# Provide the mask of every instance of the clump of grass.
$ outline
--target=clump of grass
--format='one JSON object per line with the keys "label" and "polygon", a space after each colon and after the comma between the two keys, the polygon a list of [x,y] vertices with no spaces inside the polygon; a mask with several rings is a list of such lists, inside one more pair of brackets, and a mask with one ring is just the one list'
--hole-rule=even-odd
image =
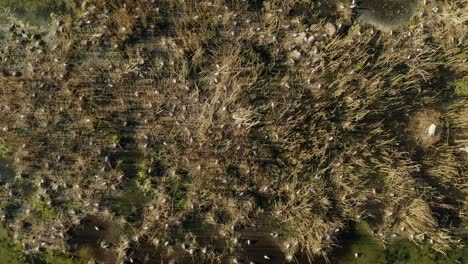
{"label": "clump of grass", "polygon": [[429,148],[438,142],[442,138],[444,130],[444,123],[442,119],[442,115],[438,112],[433,110],[423,110],[416,113],[412,114],[409,126],[408,131],[413,140],[420,147],[424,149]]}
{"label": "clump of grass", "polygon": [[[460,245],[447,222],[440,221],[439,212],[449,217],[458,207],[443,194],[446,188],[462,193],[466,158],[460,148],[466,145],[466,110],[464,98],[454,98],[449,79],[466,74],[466,67],[458,56],[463,52],[459,44],[439,42],[444,29],[461,38],[461,32],[454,22],[464,18],[459,11],[453,11],[456,20],[447,20],[445,13],[429,13],[425,31],[415,24],[391,35],[363,25],[342,26],[352,21],[341,10],[333,19],[305,18],[294,1],[264,1],[264,6],[221,1],[171,1],[155,4],[150,1],[94,0],[75,8],[76,16],[58,18],[46,44],[31,49],[32,41],[22,39],[21,27],[14,27],[7,41],[15,44],[5,50],[4,75],[0,80],[0,138],[4,143],[13,138],[11,153],[20,179],[35,183],[41,202],[16,195],[16,185],[1,190],[10,197],[3,204],[25,204],[42,216],[35,222],[31,212],[15,210],[10,219],[19,241],[28,241],[36,249],[41,242],[30,238],[54,234],[47,242],[47,248],[58,249],[68,241],[63,232],[80,226],[90,215],[124,224],[129,231],[113,241],[116,246],[110,250],[120,261],[129,260],[134,249],[150,243],[169,258],[176,254],[215,261],[236,257],[244,245],[238,241],[241,234],[268,226],[273,244],[283,245],[283,255],[291,257],[297,252],[303,251],[311,261],[328,257],[351,221],[366,221],[382,243],[400,237],[407,237],[420,244],[431,238],[432,248],[441,252]],[[142,204],[118,208],[116,194],[132,185],[146,198],[131,200]],[[209,239],[218,243],[209,248],[198,228],[210,227]],[[431,124],[437,125],[435,138],[423,138]],[[421,151],[410,148],[415,144],[432,147]],[[67,208],[59,213],[47,204]],[[27,235],[23,222],[31,223]],[[436,106],[438,111],[425,110]]]}

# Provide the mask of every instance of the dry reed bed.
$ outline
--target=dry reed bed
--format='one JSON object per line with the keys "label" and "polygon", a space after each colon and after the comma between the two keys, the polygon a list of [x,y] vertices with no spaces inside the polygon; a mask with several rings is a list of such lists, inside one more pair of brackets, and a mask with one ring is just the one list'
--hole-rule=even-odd
{"label": "dry reed bed", "polygon": [[[88,214],[97,215],[131,227],[131,234],[124,234],[113,249],[121,261],[129,260],[130,242],[147,240],[171,254],[183,252],[205,260],[220,261],[226,256],[237,257],[241,243],[241,231],[260,227],[265,216],[272,218],[272,235],[289,261],[299,250],[312,258],[327,256],[350,221],[367,221],[383,243],[394,237],[406,237],[418,243],[431,243],[434,249],[441,252],[461,245],[448,224],[435,215],[442,207],[449,218],[464,208],[467,156],[459,149],[466,146],[467,130],[466,98],[454,98],[452,88],[444,78],[460,78],[467,74],[466,60],[460,54],[466,54],[466,9],[459,0],[448,3],[436,2],[422,8],[418,21],[391,35],[357,24],[350,26],[348,13],[339,15],[336,21],[318,17],[313,24],[304,24],[305,17],[288,12],[294,8],[294,1],[264,1],[264,10],[240,1],[170,1],[154,4],[149,1],[94,1],[75,8],[76,16],[59,18],[46,38],[46,43],[33,50],[24,50],[25,43],[9,47],[9,60],[2,61],[2,70],[19,69],[21,76],[10,71],[0,79],[1,140],[12,146],[11,152],[18,175],[13,184],[2,192],[30,183],[36,185],[32,195],[17,193],[2,201],[3,205],[19,204],[16,214],[8,220],[18,241],[24,242],[26,250],[63,249],[69,238],[67,232]],[[426,148],[417,147],[402,133],[416,111],[433,107],[442,113],[447,131],[441,140]],[[111,209],[106,199],[133,182],[149,200],[141,220],[132,224]],[[194,218],[216,230],[211,239],[226,240],[226,246],[205,248],[188,225]],[[137,175],[126,175],[116,159],[128,150],[121,138],[135,140],[137,157],[129,164],[138,171]],[[441,12],[434,12],[432,4],[439,6]]]}

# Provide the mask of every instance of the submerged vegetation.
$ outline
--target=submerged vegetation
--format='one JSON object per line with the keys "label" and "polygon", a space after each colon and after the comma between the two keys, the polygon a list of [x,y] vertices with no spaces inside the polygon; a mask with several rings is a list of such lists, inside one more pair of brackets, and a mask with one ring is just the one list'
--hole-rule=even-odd
{"label": "submerged vegetation", "polygon": [[[466,263],[468,260],[468,252],[465,250],[449,251],[447,256],[437,254],[430,250],[430,244],[419,246],[408,240],[399,238],[391,241],[383,247],[380,242],[372,233],[369,229],[368,225],[362,222],[350,225],[350,231],[344,235],[341,239],[343,247],[338,249],[331,263],[337,263],[342,264],[353,263],[357,264],[362,263],[390,264],[397,263],[413,264],[418,263],[444,264],[453,263]],[[356,259],[356,253],[358,257]]]}
{"label": "submerged vegetation", "polygon": [[[405,11],[388,12],[383,19],[369,1],[330,1],[280,0],[248,1],[224,0],[200,1],[166,0],[89,0],[68,2],[69,14],[54,15],[45,33],[20,23],[4,25],[0,54],[0,152],[15,170],[10,178],[2,175],[0,184],[2,219],[13,235],[14,245],[27,256],[48,263],[64,263],[66,254],[90,258],[99,263],[168,262],[186,263],[194,260],[202,263],[239,262],[297,263],[336,262],[340,247],[346,248],[346,233],[351,231],[371,242],[372,253],[361,253],[358,245],[340,261],[344,263],[405,263],[427,261],[463,261],[466,233],[466,189],[468,162],[468,107],[465,87],[468,68],[466,61],[467,7],[464,0],[438,1],[408,1],[410,7],[400,7],[404,1],[382,1]],[[427,255],[415,257],[421,248]]]}

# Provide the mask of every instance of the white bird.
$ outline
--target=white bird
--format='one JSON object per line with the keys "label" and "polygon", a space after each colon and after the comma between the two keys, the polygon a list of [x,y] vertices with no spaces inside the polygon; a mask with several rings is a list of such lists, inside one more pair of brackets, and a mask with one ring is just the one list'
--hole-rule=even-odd
{"label": "white bird", "polygon": [[431,124],[428,129],[428,136],[432,137],[435,136],[437,126],[435,124]]}
{"label": "white bird", "polygon": [[467,153],[468,153],[468,146],[466,146],[462,148],[459,148],[459,150],[463,151]]}

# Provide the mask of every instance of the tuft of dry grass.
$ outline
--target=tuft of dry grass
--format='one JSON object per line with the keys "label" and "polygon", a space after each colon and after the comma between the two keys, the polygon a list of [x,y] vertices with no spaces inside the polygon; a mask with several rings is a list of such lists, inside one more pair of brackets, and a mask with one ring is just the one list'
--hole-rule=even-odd
{"label": "tuft of dry grass", "polygon": [[[383,242],[400,236],[410,238],[416,243],[431,241],[434,250],[445,252],[452,247],[461,247],[447,218],[459,220],[456,214],[465,203],[467,154],[462,150],[466,146],[467,116],[466,99],[455,96],[451,82],[466,75],[467,67],[463,59],[465,27],[461,1],[430,3],[412,24],[391,35],[350,20],[350,14],[342,10],[331,17],[322,15],[321,9],[306,1],[263,1],[263,6],[243,1],[110,1],[92,0],[74,8],[77,15],[58,17],[45,39],[46,45],[37,46],[29,40],[19,41],[22,29],[13,29],[2,52],[0,87],[0,142],[8,145],[18,175],[1,193],[8,197],[0,203],[5,209],[20,203],[31,210],[13,209],[6,220],[11,223],[19,241],[28,241],[34,249],[43,242],[51,249],[63,249],[68,238],[54,235],[74,228],[90,214],[120,223],[125,230],[111,250],[123,262],[147,246],[159,249],[165,259],[192,257],[218,263],[242,255],[242,234],[254,230],[276,243],[287,257],[303,251],[312,263],[319,258],[329,258],[350,221],[366,221]],[[146,201],[139,205],[113,204],[129,188],[135,188]],[[427,129],[433,124],[437,126],[435,136],[427,137]],[[29,194],[19,192],[24,184],[34,185]],[[439,41],[447,33],[457,40]],[[433,5],[440,5],[442,12],[432,12]],[[24,221],[32,226],[24,231]],[[133,209],[116,211],[119,206]]]}

